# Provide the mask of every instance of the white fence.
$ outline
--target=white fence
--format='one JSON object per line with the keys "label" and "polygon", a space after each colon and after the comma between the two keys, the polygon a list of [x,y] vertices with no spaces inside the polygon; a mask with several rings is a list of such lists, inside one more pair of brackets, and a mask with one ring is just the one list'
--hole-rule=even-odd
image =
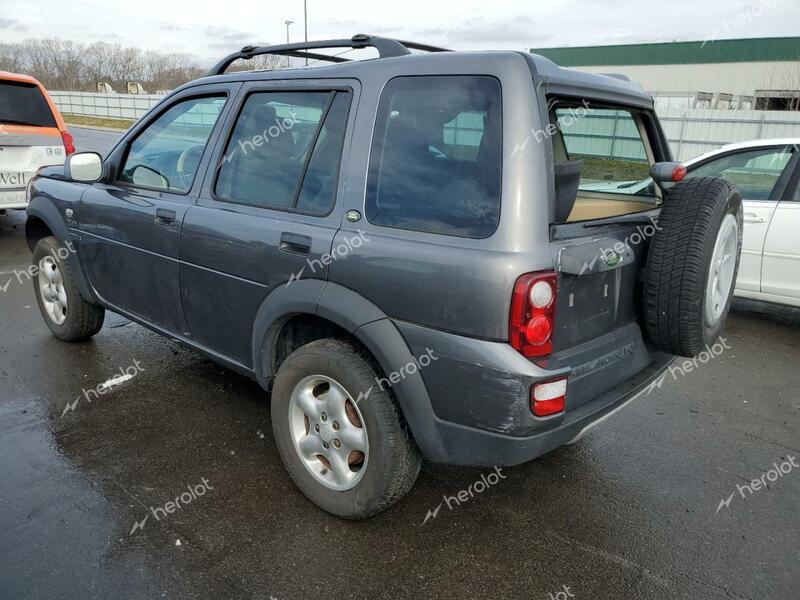
{"label": "white fence", "polygon": [[794,137],[800,138],[800,112],[750,110],[664,109],[657,112],[676,159],[686,160],[729,143],[750,140]]}
{"label": "white fence", "polygon": [[[663,108],[657,111],[666,136],[677,160],[684,161],[729,143],[757,139],[800,137],[800,112]],[[646,161],[641,138],[628,112],[612,110],[595,110],[582,118],[578,112],[563,130],[570,153],[607,158],[611,157],[639,161]]]}
{"label": "white fence", "polygon": [[58,107],[61,113],[115,119],[137,119],[144,115],[149,109],[160,101],[165,96],[152,94],[135,95],[129,94],[111,94],[72,92],[54,91],[49,94]]}
{"label": "white fence", "polygon": [[[724,110],[663,108],[658,110],[659,117],[676,159],[685,160],[732,142],[760,139],[787,137],[800,137],[800,112],[741,110]],[[62,113],[117,119],[138,119],[164,97],[159,95],[106,94],[56,91],[49,93]],[[586,131],[587,137],[601,137],[606,135],[607,124],[599,119],[593,123],[592,117],[587,117]],[[614,146],[622,153],[628,145],[622,129],[616,135],[619,143]]]}

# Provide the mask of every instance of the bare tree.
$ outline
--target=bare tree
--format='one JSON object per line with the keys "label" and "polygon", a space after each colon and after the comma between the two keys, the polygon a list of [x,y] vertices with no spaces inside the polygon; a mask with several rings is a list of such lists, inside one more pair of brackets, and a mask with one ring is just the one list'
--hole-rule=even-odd
{"label": "bare tree", "polygon": [[[108,83],[117,91],[125,91],[126,83],[130,81],[140,82],[147,91],[170,90],[205,74],[206,70],[195,57],[184,54],[153,52],[145,52],[137,48],[102,42],[87,44],[52,38],[30,39],[14,44],[0,44],[0,69],[29,74],[37,78],[50,90],[95,91],[97,82],[102,81]],[[275,68],[277,64],[276,57],[260,57],[256,62],[248,64],[246,68]]]}
{"label": "bare tree", "polygon": [[[256,56],[248,60],[241,59],[236,61],[227,69],[232,72],[273,70],[278,69],[285,68],[286,62],[286,57],[272,54],[265,54]],[[258,46],[269,46],[269,43],[259,43]]]}

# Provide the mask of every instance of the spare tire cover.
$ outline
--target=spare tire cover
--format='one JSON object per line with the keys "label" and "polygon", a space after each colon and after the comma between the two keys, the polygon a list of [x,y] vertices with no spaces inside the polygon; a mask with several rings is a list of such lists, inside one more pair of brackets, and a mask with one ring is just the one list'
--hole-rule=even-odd
{"label": "spare tire cover", "polygon": [[660,351],[693,358],[717,340],[723,327],[731,305],[741,255],[743,221],[741,197],[733,184],[721,178],[692,178],[681,182],[669,190],[658,218],[658,229],[651,242],[647,260],[644,288],[645,329],[650,342]]}

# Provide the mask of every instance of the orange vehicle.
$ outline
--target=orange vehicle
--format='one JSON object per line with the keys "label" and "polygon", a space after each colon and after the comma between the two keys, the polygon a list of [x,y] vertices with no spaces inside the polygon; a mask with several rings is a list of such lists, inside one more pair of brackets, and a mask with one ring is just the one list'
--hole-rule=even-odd
{"label": "orange vehicle", "polygon": [[26,185],[41,166],[63,164],[66,157],[75,151],[73,140],[57,108],[39,81],[31,77],[0,71],[0,212],[9,209],[23,209],[27,207]]}

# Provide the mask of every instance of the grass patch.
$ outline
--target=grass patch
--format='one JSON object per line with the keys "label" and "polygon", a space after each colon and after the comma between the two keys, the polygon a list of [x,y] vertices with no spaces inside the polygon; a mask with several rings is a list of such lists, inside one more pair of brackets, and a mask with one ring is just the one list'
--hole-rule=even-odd
{"label": "grass patch", "polygon": [[649,166],[647,162],[642,162],[619,159],[612,160],[595,157],[575,155],[569,157],[574,160],[579,158],[585,160],[581,172],[581,179],[588,179],[600,181],[620,182],[627,181],[638,181],[643,180],[649,177]]}
{"label": "grass patch", "polygon": [[105,127],[115,129],[122,131],[129,129],[134,124],[135,120],[125,119],[115,119],[98,117],[94,117],[82,115],[61,114],[67,124],[91,126],[96,127]]}

